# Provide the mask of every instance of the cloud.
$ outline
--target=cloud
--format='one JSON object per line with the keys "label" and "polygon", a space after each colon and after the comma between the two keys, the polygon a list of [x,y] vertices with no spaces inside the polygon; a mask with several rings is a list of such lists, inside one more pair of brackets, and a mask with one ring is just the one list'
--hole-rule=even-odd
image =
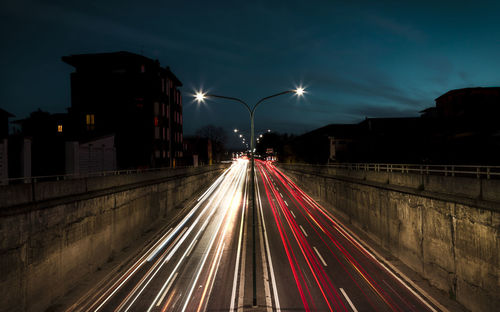
{"label": "cloud", "polygon": [[309,73],[307,78],[316,87],[321,88],[321,91],[326,92],[332,95],[336,94],[340,97],[350,96],[351,97],[362,97],[372,99],[373,103],[380,103],[381,100],[385,100],[393,104],[401,105],[416,109],[420,108],[425,105],[426,99],[411,96],[412,91],[408,90],[404,90],[386,82],[382,79],[371,78],[371,79],[364,81],[360,79],[354,80],[333,73],[318,72],[314,73]]}
{"label": "cloud", "polygon": [[389,18],[378,15],[373,14],[367,16],[367,20],[372,24],[390,33],[404,38],[410,41],[421,43],[425,41],[426,37],[424,33],[418,29],[411,25],[406,23],[402,23]]}
{"label": "cloud", "polygon": [[415,117],[419,116],[417,111],[412,109],[389,106],[366,104],[362,103],[357,105],[346,108],[346,111],[356,116],[370,117],[375,118],[380,118],[403,117]]}
{"label": "cloud", "polygon": [[14,4],[10,4],[5,6],[6,11],[22,20],[29,19],[63,24],[70,27],[68,31],[73,27],[88,31],[94,35],[104,35],[112,37],[116,39],[139,44],[152,46],[156,49],[164,49],[168,51],[176,51],[206,56],[213,56],[227,60],[241,59],[239,53],[228,51],[225,47],[216,48],[215,45],[201,44],[199,40],[195,40],[173,39],[177,36],[162,34],[157,28],[155,32],[143,31],[136,27],[121,23],[97,14],[90,14],[78,9],[56,4],[40,3],[29,0],[19,0]]}

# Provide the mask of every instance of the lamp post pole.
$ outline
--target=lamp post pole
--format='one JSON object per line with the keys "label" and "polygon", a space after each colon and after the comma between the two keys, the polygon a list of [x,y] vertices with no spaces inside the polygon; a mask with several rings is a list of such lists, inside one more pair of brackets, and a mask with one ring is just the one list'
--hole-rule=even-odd
{"label": "lamp post pole", "polygon": [[255,197],[255,169],[254,150],[255,146],[254,141],[254,114],[257,107],[263,102],[271,98],[290,93],[296,93],[299,97],[305,92],[303,88],[299,87],[298,89],[285,91],[269,96],[265,97],[260,100],[251,108],[247,103],[240,99],[234,97],[230,97],[212,94],[205,94],[201,92],[197,92],[195,96],[196,100],[200,102],[205,100],[207,98],[219,98],[238,102],[244,105],[247,110],[248,110],[250,118],[251,130],[250,146],[251,150],[251,187],[252,209],[252,266],[253,288],[253,306],[257,307],[256,266],[256,220]]}

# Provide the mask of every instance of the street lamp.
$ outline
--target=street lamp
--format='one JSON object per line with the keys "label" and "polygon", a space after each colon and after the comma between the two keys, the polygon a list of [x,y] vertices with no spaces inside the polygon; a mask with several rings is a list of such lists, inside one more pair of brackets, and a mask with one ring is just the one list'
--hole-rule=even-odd
{"label": "street lamp", "polygon": [[[300,97],[304,95],[305,91],[303,87],[300,86],[295,89],[285,91],[262,98],[251,108],[246,102],[238,98],[212,94],[207,94],[200,90],[195,93],[195,100],[200,103],[205,101],[208,98],[217,98],[239,102],[239,103],[243,104],[248,111],[250,116],[251,128],[250,148],[251,158],[251,167],[252,209],[253,218],[252,222],[253,250],[253,306],[257,306],[256,291],[256,257],[255,234],[255,215],[256,217],[255,208],[255,174],[254,155],[255,149],[254,147],[255,143],[254,130],[254,114],[257,107],[263,102],[269,99],[289,93],[293,93]],[[237,128],[233,131],[237,132]],[[270,132],[269,128],[267,132]]]}

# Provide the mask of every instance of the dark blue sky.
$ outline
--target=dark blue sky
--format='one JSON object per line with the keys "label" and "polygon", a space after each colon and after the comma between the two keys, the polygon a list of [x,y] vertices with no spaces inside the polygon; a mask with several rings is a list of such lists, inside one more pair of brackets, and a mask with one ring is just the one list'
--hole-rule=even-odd
{"label": "dark blue sky", "polygon": [[192,102],[188,94],[203,86],[211,92],[241,98],[252,104],[265,96],[304,84],[308,92],[305,99],[299,100],[289,94],[264,104],[256,112],[256,129],[268,128],[281,132],[301,133],[332,123],[349,123],[372,117],[417,116],[419,111],[433,105],[436,97],[451,89],[475,86],[500,86],[500,1],[470,1],[469,5],[458,1],[368,1],[364,4],[360,1],[295,1],[151,1],[147,3],[120,1],[57,1],[5,0],[0,4],[1,62],[0,106],[20,118],[39,108],[52,112],[64,112],[70,105],[69,74],[74,69],[60,60],[63,55],[127,50],[160,60],[162,65],[168,65],[184,84],[184,132],[189,135],[202,125],[212,124],[230,129],[235,127],[248,129],[248,116],[243,107],[235,103],[212,102],[199,106]]}

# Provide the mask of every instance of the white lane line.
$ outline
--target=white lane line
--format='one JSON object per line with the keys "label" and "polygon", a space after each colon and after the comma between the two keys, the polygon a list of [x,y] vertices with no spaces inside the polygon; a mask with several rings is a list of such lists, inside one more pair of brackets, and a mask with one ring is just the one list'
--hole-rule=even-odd
{"label": "white lane line", "polygon": [[240,262],[241,252],[242,243],[243,237],[244,219],[245,215],[245,209],[246,211],[245,205],[247,198],[247,188],[245,188],[243,199],[243,206],[241,218],[240,223],[239,237],[237,251],[237,256],[235,265],[233,281],[233,285],[231,297],[230,311],[234,311],[234,308],[236,293],[238,277],[238,270]]}
{"label": "white lane line", "polygon": [[[211,197],[207,205],[204,209],[208,209],[209,206],[211,210],[206,217],[204,222],[207,223],[211,219],[215,212],[217,207],[221,202],[224,194],[229,191],[229,185],[237,178],[231,177],[232,178],[227,177],[230,181],[223,184],[219,190]],[[189,249],[191,249],[195,242],[201,234],[201,231],[198,231],[186,250],[179,260],[176,265],[172,271],[173,272],[176,272],[178,268],[182,265],[186,255]],[[172,273],[165,282],[161,289],[151,304],[151,305],[147,311],[151,311],[153,308],[155,303],[159,297],[163,290],[168,284],[173,276],[173,273]],[[160,266],[147,283],[151,281],[161,268],[169,260],[164,260]],[[145,288],[145,285],[140,292],[136,296],[134,300],[135,301]],[[133,301],[126,310],[127,311],[133,303]],[[200,214],[197,219],[201,218],[202,214]],[[199,221],[195,221],[194,225],[195,224]],[[215,202],[212,206],[212,204],[215,200]]]}
{"label": "white lane line", "polygon": [[[266,302],[267,312],[273,312],[272,305],[272,299],[270,290],[269,279],[269,273],[268,273],[266,257],[264,246],[263,233],[261,219],[258,215],[257,219],[259,234],[260,245],[262,261],[262,271],[263,269],[262,276],[264,281],[264,285]],[[260,209],[262,204],[260,199],[260,195],[258,183],[257,184],[257,192],[259,201],[258,202]],[[257,182],[257,176],[255,176],[255,182]]]}
{"label": "white lane line", "polygon": [[[234,307],[234,299],[231,305],[233,307],[231,311],[235,311],[235,310],[239,312],[243,311],[244,288],[245,282],[246,253],[247,229],[248,228],[247,223],[249,222],[244,222],[243,234],[242,241],[242,251],[241,255],[240,274],[239,282],[238,297],[238,301],[236,309]],[[248,187],[245,187],[245,195],[243,201],[244,205],[243,209],[242,214],[246,214],[247,219],[248,217],[248,192],[247,194]],[[250,181],[250,178],[247,174],[247,180]]]}
{"label": "white lane line", "polygon": [[280,192],[280,195],[283,199],[283,196]]}
{"label": "white lane line", "polygon": [[194,243],[188,251],[188,254],[187,252],[186,257],[189,257],[190,254],[194,248],[195,244],[196,246],[197,241],[196,239]]}
{"label": "white lane line", "polygon": [[165,297],[173,283],[176,278],[178,274],[178,272],[176,272],[172,279],[169,283],[162,295],[158,301],[156,305],[157,307],[161,305],[161,303]]}
{"label": "white lane line", "polygon": [[[217,235],[213,235],[210,240],[207,246],[206,251],[203,257],[199,263],[191,285],[191,287],[187,294],[186,299],[183,306],[181,310],[182,312],[186,311],[187,307],[191,300],[191,297],[198,282],[200,276],[207,260],[211,252],[215,242]],[[224,229],[220,232],[224,221],[228,212],[230,209],[232,204],[234,199],[234,195],[233,196],[230,202],[221,208],[223,211],[222,215],[218,217],[219,221],[215,221],[215,233],[222,233],[222,240],[225,235],[228,223],[226,221]],[[219,203],[229,194],[234,194],[240,186],[244,176],[244,171],[242,171],[241,174],[234,179],[236,183],[235,186],[228,187],[227,191],[221,199]],[[216,254],[217,255],[219,251],[217,249]],[[216,205],[217,208],[220,205]]]}
{"label": "white lane line", "polygon": [[[361,249],[375,261],[381,265],[385,270],[397,280],[409,291],[432,311],[437,312],[435,308],[430,305],[429,301],[436,306],[440,310],[444,312],[449,312],[449,310],[442,305],[425,291],[411,280],[410,278],[405,275],[380,254],[369,246],[365,241],[360,238],[321,206],[317,203],[313,203],[331,222],[340,226],[338,230],[344,237],[353,242],[353,245],[357,246]],[[428,300],[424,300],[421,295],[422,295]]]}
{"label": "white lane line", "polygon": [[290,210],[291,213],[294,218],[296,219],[296,217],[294,213],[292,213],[294,212]]}
{"label": "white lane line", "polygon": [[313,248],[318,256],[325,267],[327,266],[327,264],[324,259],[316,248],[317,247],[313,247]]}
{"label": "white lane line", "polygon": [[265,240],[266,253],[269,265],[270,277],[273,290],[274,299],[275,303],[275,311],[281,311],[279,298],[277,290],[277,288],[273,266],[272,258],[269,246],[269,240],[268,240],[266,224],[264,218],[261,199],[260,190],[261,189],[257,188],[257,191],[259,203],[259,209],[260,215],[262,222],[263,232]]}
{"label": "white lane line", "polygon": [[288,202],[287,204],[286,200],[284,200],[285,205],[288,207]]}
{"label": "white lane line", "polygon": [[347,294],[344,290],[343,288],[340,288],[341,291],[347,301],[354,312],[358,312],[357,310],[351,301]]}
{"label": "white lane line", "polygon": [[299,225],[302,231],[306,238],[307,236],[308,238],[308,235],[305,230],[301,225]]}

